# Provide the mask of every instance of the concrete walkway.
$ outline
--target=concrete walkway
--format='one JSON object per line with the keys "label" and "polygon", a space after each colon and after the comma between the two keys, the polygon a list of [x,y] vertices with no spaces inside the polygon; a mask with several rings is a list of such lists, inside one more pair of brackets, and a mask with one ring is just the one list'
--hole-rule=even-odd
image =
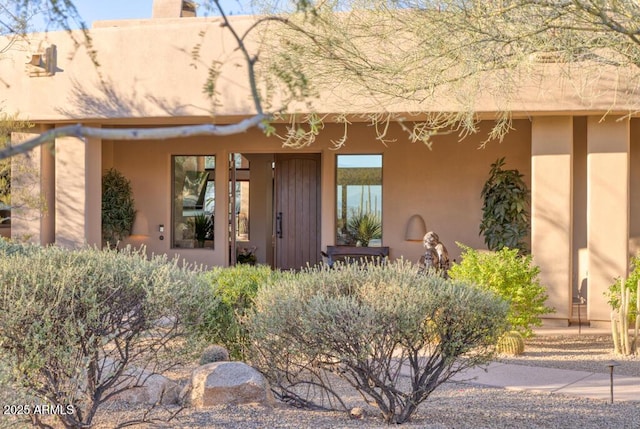
{"label": "concrete walkway", "polygon": [[[452,380],[467,382],[471,384],[523,391],[530,391],[553,394],[561,394],[601,400],[610,401],[611,396],[610,383],[610,375],[606,374],[538,367],[512,364],[492,363],[485,369],[475,368],[456,375]],[[614,401],[640,401],[640,377],[616,376],[614,368]]]}
{"label": "concrete walkway", "polygon": [[[468,382],[472,384],[523,391],[531,391],[545,393],[570,395],[607,401],[611,400],[611,375],[607,374],[510,364],[496,362],[491,364],[485,369],[475,368],[459,374],[452,380]],[[613,384],[614,401],[640,401],[640,377],[635,377],[616,375],[614,367]],[[569,335],[578,334],[578,326],[563,328],[541,328],[536,330],[536,335]],[[610,334],[610,330],[581,327],[581,333],[585,335],[593,335]]]}

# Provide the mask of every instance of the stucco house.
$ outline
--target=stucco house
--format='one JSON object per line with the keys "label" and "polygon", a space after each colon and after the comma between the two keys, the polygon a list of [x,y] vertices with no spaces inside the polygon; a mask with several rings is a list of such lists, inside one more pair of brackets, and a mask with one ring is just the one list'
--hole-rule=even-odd
{"label": "stucco house", "polygon": [[[513,110],[513,130],[502,140],[477,149],[491,128],[496,106],[478,107],[482,119],[479,132],[461,139],[455,133],[433,137],[433,148],[410,142],[402,128],[390,124],[387,144],[377,142],[374,128],[354,114],[345,145],[336,151],[332,142],[342,137],[344,124],[327,121],[314,144],[300,149],[283,148],[281,142],[256,129],[225,137],[192,137],[168,140],[124,141],[64,137],[32,151],[28,161],[36,172],[34,192],[46,202],[45,214],[35,208],[13,215],[3,234],[40,243],[73,246],[101,244],[101,176],[112,167],[131,180],[137,212],[134,234],[125,242],[146,247],[148,252],[178,255],[191,263],[228,266],[240,248],[255,248],[256,261],[285,269],[320,262],[322,249],[347,242],[344,223],[363,210],[381,219],[382,233],[368,244],[388,246],[390,257],[417,261],[424,251],[420,242],[407,240],[407,224],[414,215],[421,215],[428,230],[436,231],[455,260],[461,255],[456,241],[478,249],[486,247],[478,233],[482,203],[480,193],[492,162],[505,156],[508,167],[520,170],[531,190],[531,250],[549,294],[548,304],[557,310],[545,322],[565,325],[576,318],[575,297],[581,284],[588,299],[581,316],[594,324],[608,322],[610,311],[603,293],[615,277],[625,275],[640,232],[640,120],[627,115],[630,109],[613,89],[589,103],[565,92],[567,82],[550,77],[546,98],[523,95]],[[155,127],[211,123],[210,102],[202,91],[207,67],[193,67],[190,52],[200,42],[203,63],[234,53],[234,44],[214,18],[193,17],[183,10],[181,1],[155,1],[152,19],[94,22],[91,33],[100,66],[96,67],[83,49],[75,47],[66,33],[31,34],[30,40],[2,54],[0,74],[5,111],[17,112],[35,125],[29,131],[11,135],[14,145],[62,125],[80,123],[100,128]],[[224,71],[215,121],[220,124],[233,123],[254,114],[243,68],[234,66]],[[214,220],[203,248],[197,246],[192,233],[194,215],[202,212]],[[329,100],[315,107],[322,112],[336,112]],[[236,26],[250,26],[250,17],[234,17]],[[12,186],[23,186],[17,175]],[[447,106],[424,106],[424,111]]]}

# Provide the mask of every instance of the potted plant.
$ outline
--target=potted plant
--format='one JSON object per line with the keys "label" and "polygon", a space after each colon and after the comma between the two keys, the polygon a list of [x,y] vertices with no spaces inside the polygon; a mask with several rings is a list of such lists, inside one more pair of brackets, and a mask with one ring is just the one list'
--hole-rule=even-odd
{"label": "potted plant", "polygon": [[250,248],[238,248],[236,260],[237,264],[242,264],[255,265],[257,261],[255,254],[256,248],[255,246]]}
{"label": "potted plant", "polygon": [[213,225],[210,217],[203,213],[200,213],[194,216],[194,235],[199,247],[201,248],[204,247],[204,243],[207,236],[210,232],[213,227]]}

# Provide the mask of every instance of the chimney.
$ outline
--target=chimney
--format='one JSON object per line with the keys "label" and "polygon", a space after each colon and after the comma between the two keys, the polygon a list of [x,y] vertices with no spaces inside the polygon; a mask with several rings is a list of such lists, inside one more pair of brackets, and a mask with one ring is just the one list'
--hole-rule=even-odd
{"label": "chimney", "polygon": [[196,2],[189,0],[153,0],[152,18],[167,18],[190,17],[196,17]]}

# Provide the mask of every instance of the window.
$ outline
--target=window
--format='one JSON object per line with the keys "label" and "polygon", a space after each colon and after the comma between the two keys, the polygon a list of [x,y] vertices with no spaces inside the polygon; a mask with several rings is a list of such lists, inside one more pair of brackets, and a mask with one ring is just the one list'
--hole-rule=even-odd
{"label": "window", "polygon": [[[245,241],[249,241],[249,199],[250,177],[250,168],[249,161],[242,154],[234,153],[231,160],[233,169],[230,172],[230,177],[233,178],[235,173],[235,194],[231,193],[233,179],[231,179],[229,184],[230,200],[230,219],[235,219],[235,224],[236,240]],[[231,208],[234,201],[236,206],[232,214]]]}
{"label": "window", "polygon": [[7,227],[10,225],[11,221],[10,197],[11,193],[10,168],[10,163],[3,159],[0,163],[0,227]]}
{"label": "window", "polygon": [[[10,207],[11,185],[11,159],[9,158],[0,161],[0,228],[4,227],[8,228],[11,223],[11,211]],[[0,148],[4,148],[3,139],[0,135]],[[8,139],[10,136],[7,136],[7,141]]]}
{"label": "window", "polygon": [[337,232],[336,241],[337,245],[364,246],[382,246],[382,155],[337,155],[337,223]]}
{"label": "window", "polygon": [[174,156],[172,164],[173,174],[173,199],[172,248],[213,247],[214,233],[213,229],[215,201],[215,156]]}

